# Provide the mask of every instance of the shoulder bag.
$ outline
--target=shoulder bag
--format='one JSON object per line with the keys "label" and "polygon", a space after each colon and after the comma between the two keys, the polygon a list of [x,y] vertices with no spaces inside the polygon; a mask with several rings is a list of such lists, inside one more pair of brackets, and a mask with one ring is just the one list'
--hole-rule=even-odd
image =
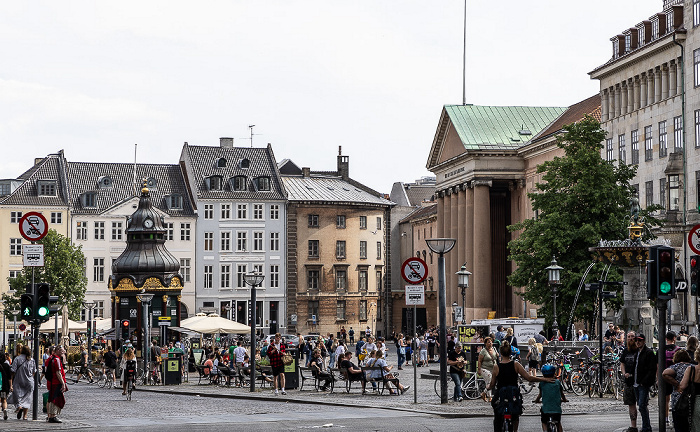
{"label": "shoulder bag", "polygon": [[682,393],[675,406],[673,410],[676,411],[690,411],[693,404],[694,404],[695,394],[694,390],[695,390],[694,376],[695,372],[695,366],[691,364],[690,366],[691,370],[690,376],[689,385]]}

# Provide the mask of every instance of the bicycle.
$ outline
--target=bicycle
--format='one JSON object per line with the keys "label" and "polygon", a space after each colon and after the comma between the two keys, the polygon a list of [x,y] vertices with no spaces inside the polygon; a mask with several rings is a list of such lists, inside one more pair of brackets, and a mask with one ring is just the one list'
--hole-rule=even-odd
{"label": "bicycle", "polygon": [[130,375],[129,375],[127,379],[126,398],[127,402],[132,400],[132,394],[134,381],[134,377]]}
{"label": "bicycle", "polygon": [[[486,381],[475,372],[466,372],[466,376],[461,381],[461,388],[463,397],[470,400],[477,400],[486,389]],[[435,379],[434,388],[435,394],[441,398],[440,378]],[[450,381],[448,376],[448,387]]]}

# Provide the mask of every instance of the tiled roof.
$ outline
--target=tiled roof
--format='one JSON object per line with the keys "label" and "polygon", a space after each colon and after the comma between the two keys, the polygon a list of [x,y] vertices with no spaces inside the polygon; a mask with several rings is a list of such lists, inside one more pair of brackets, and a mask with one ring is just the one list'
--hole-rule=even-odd
{"label": "tiled roof", "polygon": [[390,201],[369,193],[359,187],[354,185],[349,182],[337,177],[313,176],[309,177],[295,176],[286,176],[282,176],[288,195],[289,201],[318,201],[336,203],[361,204],[367,204],[388,206],[394,204]]}
{"label": "tiled roof", "polygon": [[433,215],[437,215],[438,210],[437,209],[437,204],[431,204],[426,206],[418,208],[408,215],[402,219],[401,219],[399,223],[404,223],[422,219]]}
{"label": "tiled roof", "polygon": [[[196,146],[185,144],[182,154],[184,158],[189,160],[193,171],[187,173],[192,179],[194,186],[193,194],[199,199],[216,199],[279,200],[285,200],[285,193],[272,149],[269,145],[265,148],[250,148],[234,147],[230,148],[207,146]],[[247,191],[233,191],[230,179],[239,175],[247,176]],[[262,176],[270,177],[270,191],[257,191],[253,184],[253,179]],[[223,181],[223,190],[209,190],[206,185],[206,178],[216,175],[221,176]],[[241,168],[240,162],[245,159],[250,161],[249,168]],[[226,160],[225,167],[218,167],[217,162],[222,158]]]}
{"label": "tiled roof", "polygon": [[409,202],[410,206],[419,206],[422,202],[430,200],[433,195],[434,195],[436,190],[436,186],[434,185],[404,185]]}
{"label": "tiled roof", "polygon": [[[446,105],[445,109],[466,150],[480,150],[499,149],[506,150],[519,148],[548,125],[565,111],[566,107],[524,107],[494,106],[458,105]],[[529,135],[520,134],[521,130],[531,131]]]}
{"label": "tiled roof", "polygon": [[[68,196],[66,187],[65,168],[65,160],[62,151],[57,154],[50,154],[17,178],[24,181],[14,192],[0,201],[1,205],[25,205],[55,207],[68,206]],[[39,196],[37,184],[38,180],[52,180],[56,182],[56,196]]]}
{"label": "tiled roof", "polygon": [[[149,187],[152,205],[172,216],[190,216],[194,214],[179,165],[153,164],[136,164],[136,178],[139,185],[137,190],[134,184],[134,163],[106,163],[68,162],[68,176],[71,210],[75,214],[100,214],[114,206],[140,195],[141,183],[142,178],[153,178],[156,182],[155,187]],[[166,203],[166,196],[175,194],[182,195],[182,210],[170,210]],[[96,192],[96,208],[83,208],[81,201],[81,195],[87,192]],[[99,181],[103,176],[108,176],[111,181],[112,187],[98,187]]]}
{"label": "tiled roof", "polygon": [[543,139],[562,130],[564,126],[577,122],[583,119],[586,114],[590,115],[600,121],[601,109],[601,99],[599,94],[597,94],[571,106],[557,119],[539,133],[533,140],[533,142]]}

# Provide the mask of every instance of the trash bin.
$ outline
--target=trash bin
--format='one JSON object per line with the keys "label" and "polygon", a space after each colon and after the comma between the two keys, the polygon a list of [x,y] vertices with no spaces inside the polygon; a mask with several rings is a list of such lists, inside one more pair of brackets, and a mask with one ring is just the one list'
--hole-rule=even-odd
{"label": "trash bin", "polygon": [[298,348],[288,348],[285,352],[291,354],[294,360],[291,365],[285,365],[285,389],[297,389],[299,386],[299,352]]}
{"label": "trash bin", "polygon": [[163,365],[164,371],[163,377],[165,385],[177,385],[181,384],[182,376],[181,368],[182,366],[181,357],[171,357],[164,359]]}

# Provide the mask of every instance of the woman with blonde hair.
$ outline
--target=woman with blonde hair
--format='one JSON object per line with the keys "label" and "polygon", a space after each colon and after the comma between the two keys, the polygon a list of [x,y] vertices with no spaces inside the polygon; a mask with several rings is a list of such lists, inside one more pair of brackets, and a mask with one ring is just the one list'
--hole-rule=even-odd
{"label": "woman with blonde hair", "polygon": [[533,338],[528,339],[528,352],[527,356],[528,366],[528,371],[531,376],[536,376],[539,364],[539,350],[536,344],[536,340]]}
{"label": "woman with blonde hair", "polygon": [[122,369],[123,377],[122,381],[123,385],[123,395],[126,395],[127,383],[129,379],[135,379],[136,363],[136,359],[133,348],[128,348],[123,356],[122,363]]}

